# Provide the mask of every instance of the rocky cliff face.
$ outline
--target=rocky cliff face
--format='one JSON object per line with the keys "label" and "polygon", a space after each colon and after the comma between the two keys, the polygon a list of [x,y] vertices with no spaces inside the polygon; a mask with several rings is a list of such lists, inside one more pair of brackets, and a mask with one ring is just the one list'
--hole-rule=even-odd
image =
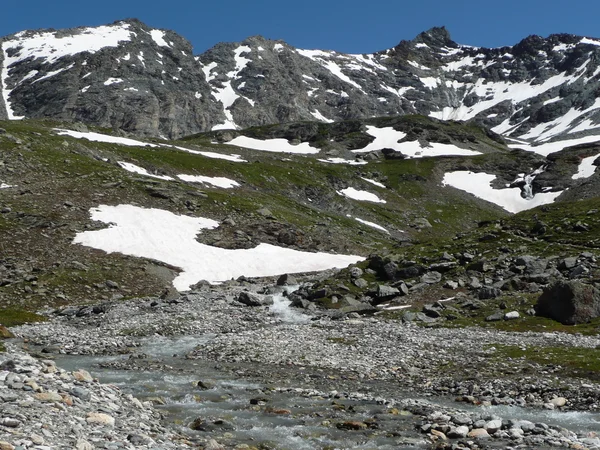
{"label": "rocky cliff face", "polygon": [[173,32],[151,29],[134,19],[102,27],[55,31],[22,32],[4,39],[1,52],[4,57],[2,76],[3,98],[9,117],[48,117],[118,128],[139,134],[176,137],[201,131],[304,120],[328,121],[398,114],[422,114],[441,119],[474,120],[522,143],[537,144],[559,139],[579,138],[591,143],[600,129],[600,40],[561,34],[545,38],[531,36],[512,47],[490,49],[465,46],[453,42],[445,28],[434,28],[389,50],[371,54],[353,55],[329,51],[296,49],[281,41],[272,41],[256,36],[239,43],[222,43],[195,58],[189,43]]}
{"label": "rocky cliff face", "polygon": [[79,121],[106,127],[120,128],[136,134],[178,136],[190,131],[210,128],[224,114],[210,96],[210,89],[198,64],[193,57],[191,45],[175,33],[150,29],[138,21],[131,20],[97,28],[79,28],[71,30],[23,32],[6,38],[2,44],[4,59],[2,85],[9,118],[27,117],[32,118],[48,117],[69,121]]}

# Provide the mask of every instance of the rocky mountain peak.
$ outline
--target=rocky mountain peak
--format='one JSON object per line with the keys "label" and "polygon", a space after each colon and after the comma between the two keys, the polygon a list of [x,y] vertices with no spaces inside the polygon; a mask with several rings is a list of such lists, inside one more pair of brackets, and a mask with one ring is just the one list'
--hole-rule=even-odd
{"label": "rocky mountain peak", "polygon": [[449,31],[444,26],[439,27],[433,27],[426,31],[420,33],[412,42],[415,43],[421,43],[436,47],[455,47],[458,45],[451,39]]}

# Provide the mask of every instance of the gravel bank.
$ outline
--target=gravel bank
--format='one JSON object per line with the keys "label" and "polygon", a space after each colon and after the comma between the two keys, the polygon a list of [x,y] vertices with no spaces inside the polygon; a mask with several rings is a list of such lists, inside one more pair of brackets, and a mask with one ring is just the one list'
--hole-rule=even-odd
{"label": "gravel bank", "polygon": [[[306,395],[374,401],[390,407],[399,406],[419,418],[415,424],[431,440],[444,443],[447,438],[472,439],[466,448],[486,448],[475,434],[484,432],[496,438],[493,442],[509,442],[531,448],[557,445],[594,448],[600,442],[589,436],[578,436],[568,430],[533,424],[518,425],[509,418],[478,411],[469,414],[469,420],[456,419],[456,415],[465,414],[458,402],[455,407],[418,402],[416,398],[444,396],[449,404],[455,399],[474,405],[518,405],[545,411],[597,411],[600,406],[600,386],[588,380],[558,378],[550,367],[534,367],[529,363],[515,359],[497,357],[495,348],[498,344],[528,347],[574,346],[594,348],[600,345],[599,338],[558,333],[511,333],[473,328],[457,329],[429,328],[376,317],[358,316],[335,321],[327,314],[314,313],[302,322],[284,312],[274,313],[267,307],[247,307],[234,300],[244,287],[234,284],[217,287],[210,287],[169,300],[147,298],[83,308],[71,307],[52,313],[50,322],[13,328],[31,351],[80,355],[106,355],[129,354],[134,356],[120,365],[126,369],[143,369],[141,347],[145,339],[154,336],[202,336],[209,337],[185,356],[189,360],[213,361],[239,376],[261,381],[282,392],[291,389],[306,389]],[[120,406],[119,410],[126,419],[119,428],[122,442],[126,442],[131,432],[138,431],[156,441],[158,432],[164,441],[177,440],[177,433],[160,428],[160,418],[133,399],[122,396],[132,406]],[[128,424],[143,413],[149,428],[131,428]],[[41,373],[45,363],[32,361]],[[499,419],[500,427],[495,428],[487,423]],[[256,291],[260,285],[245,285]],[[84,414],[95,412],[88,408]]]}

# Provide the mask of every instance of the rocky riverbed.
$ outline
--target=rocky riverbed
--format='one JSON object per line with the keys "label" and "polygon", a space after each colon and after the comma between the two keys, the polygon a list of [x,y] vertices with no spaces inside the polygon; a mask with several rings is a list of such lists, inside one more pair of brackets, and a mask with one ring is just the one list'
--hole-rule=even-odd
{"label": "rocky riverbed", "polygon": [[[480,328],[433,328],[378,315],[339,314],[291,309],[285,296],[286,287],[276,287],[273,279],[254,283],[244,280],[217,286],[201,286],[187,294],[137,299],[48,311],[49,322],[16,327],[12,330],[18,337],[0,357],[0,397],[3,401],[0,422],[0,448],[300,448],[600,448],[600,413],[600,386],[590,379],[558,377],[554,366],[533,365],[526,360],[505,357],[497,351],[500,345],[541,348],[561,346],[594,348],[600,345],[599,337],[556,333],[512,333]],[[265,306],[247,306],[239,301],[241,292],[253,293]]]}

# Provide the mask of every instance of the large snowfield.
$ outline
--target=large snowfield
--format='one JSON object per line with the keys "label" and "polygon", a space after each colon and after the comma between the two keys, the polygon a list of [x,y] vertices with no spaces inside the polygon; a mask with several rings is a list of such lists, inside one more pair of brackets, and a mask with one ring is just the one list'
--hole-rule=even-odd
{"label": "large snowfield", "polygon": [[453,172],[445,173],[442,183],[467,192],[477,197],[500,206],[509,212],[516,213],[542,205],[552,203],[563,191],[555,192],[539,193],[530,199],[526,199],[521,196],[521,189],[517,187],[513,188],[496,189],[492,188],[491,183],[497,176],[485,173],[477,173],[469,171],[457,171]]}
{"label": "large snowfield", "polygon": [[440,156],[468,156],[482,154],[477,151],[465,149],[449,144],[430,142],[427,146],[423,146],[417,141],[397,142],[407,136],[405,132],[397,131],[391,127],[380,128],[373,126],[367,126],[367,133],[376,139],[364,148],[353,150],[354,153],[364,153],[389,148],[402,153],[405,157],[412,158],[416,158]]}
{"label": "large snowfield", "polygon": [[105,229],[78,233],[73,242],[105,251],[109,253],[116,252],[128,255],[153,259],[181,268],[182,272],[173,281],[175,288],[181,291],[189,290],[190,286],[202,280],[213,282],[220,282],[241,276],[254,277],[325,270],[332,268],[342,268],[365,258],[360,256],[305,252],[275,246],[268,244],[261,244],[254,248],[230,250],[202,244],[196,241],[195,237],[201,230],[217,228],[219,223],[211,219],[177,215],[165,210],[143,208],[131,205],[121,205],[115,206],[102,205],[90,211],[92,220],[100,221],[111,225]]}
{"label": "large snowfield", "polygon": [[306,141],[296,145],[291,144],[285,139],[271,139],[263,140],[242,136],[238,136],[226,144],[251,149],[270,152],[292,153],[297,154],[315,154],[319,152],[319,148],[311,147]]}

